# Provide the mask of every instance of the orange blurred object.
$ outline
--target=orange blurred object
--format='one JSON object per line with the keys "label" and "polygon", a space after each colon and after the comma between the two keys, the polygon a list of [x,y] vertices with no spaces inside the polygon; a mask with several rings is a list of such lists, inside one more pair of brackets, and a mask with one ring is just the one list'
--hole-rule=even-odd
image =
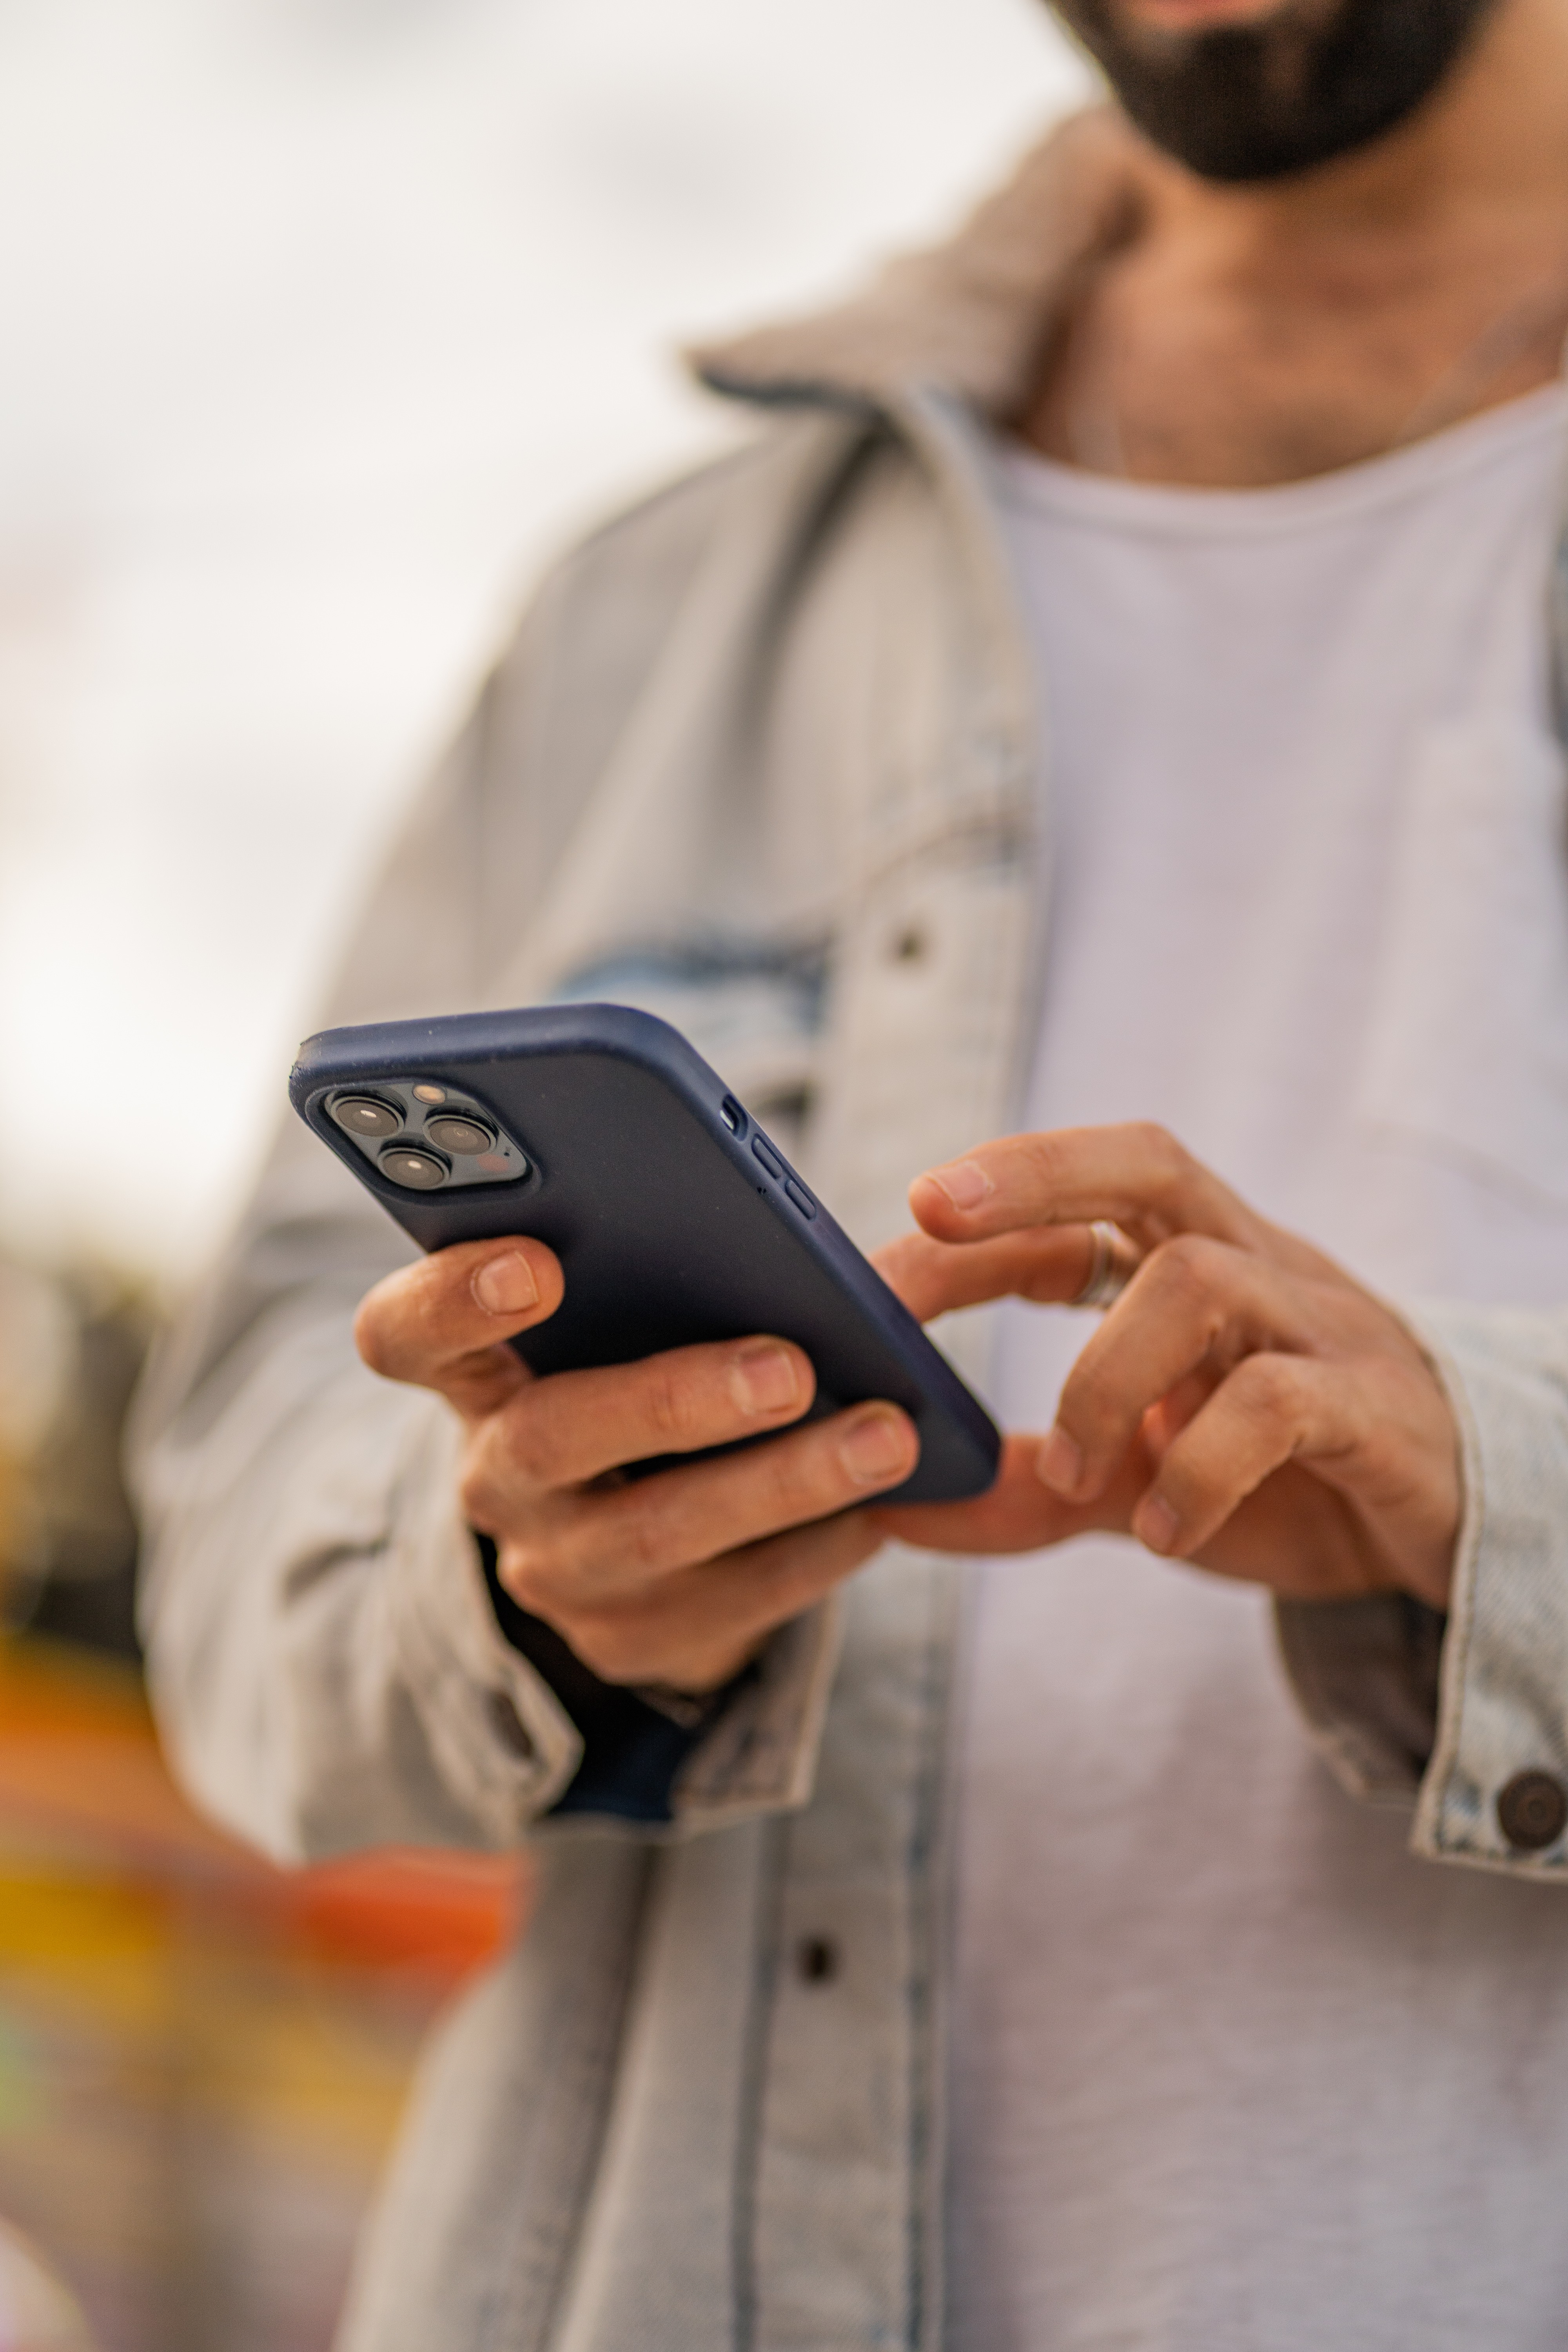
{"label": "orange blurred object", "polygon": [[521,1893],[521,1859],[447,1850],[383,1849],[294,1872],[277,1869],[195,1813],[176,1788],[159,1751],[148,1708],[135,1678],[115,1664],[50,1643],[0,1643],[0,1821],[13,1838],[18,1832],[154,1883],[197,1887],[213,1905],[258,1912],[280,1933],[321,1957],[367,1965],[412,1965],[454,1979],[480,1965],[515,1931]]}
{"label": "orange blurred object", "polygon": [[526,1886],[522,1859],[443,1852],[378,1851],[295,1873],[274,1868],[195,1813],[167,1774],[134,1669],[66,1645],[26,1638],[0,1643],[0,2229],[23,2232],[42,2267],[79,2302],[99,2352],[328,2352],[359,2222],[389,2146],[424,2034],[457,1986],[516,1933]]}

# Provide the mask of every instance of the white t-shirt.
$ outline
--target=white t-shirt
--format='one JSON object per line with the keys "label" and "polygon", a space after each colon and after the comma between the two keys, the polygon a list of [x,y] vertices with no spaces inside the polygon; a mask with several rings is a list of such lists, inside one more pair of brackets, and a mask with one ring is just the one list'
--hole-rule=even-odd
{"label": "white t-shirt", "polygon": [[[1100,1538],[975,1570],[961,1759],[952,2101],[953,2352],[1536,2352],[1568,2341],[1568,1890],[1411,1860],[1403,1812],[1357,1805],[1314,1757],[1281,1678],[1266,1597]],[[1554,386],[1400,453],[1309,483],[1255,492],[1198,492],[1087,478],[1017,451],[1004,459],[1006,516],[1038,649],[1049,767],[1045,855],[1052,927],[1028,1125],[1159,1118],[1254,1203],[1393,1294],[1540,1304],[1568,1299],[1568,802],[1547,711],[1545,596],[1568,407]],[[1005,1309],[996,1402],[1011,1425],[1043,1429],[1089,1321],[1079,1313]]]}

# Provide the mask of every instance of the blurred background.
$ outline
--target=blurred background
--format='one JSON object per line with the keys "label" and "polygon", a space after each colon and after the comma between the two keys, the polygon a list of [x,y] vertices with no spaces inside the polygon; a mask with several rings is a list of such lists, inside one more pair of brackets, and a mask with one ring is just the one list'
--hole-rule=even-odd
{"label": "blurred background", "polygon": [[1036,0],[0,0],[0,2352],[325,2352],[356,2228],[429,2019],[527,1904],[516,1864],[389,1853],[288,1879],[195,1821],[158,1762],[140,1690],[131,1604],[135,1544],[115,1465],[119,1422],[149,1334],[230,1219],[281,1106],[284,1076],[358,881],[549,552],[610,506],[747,426],[687,385],[672,353],[680,338],[830,296],[888,249],[937,234],[1089,80]]}

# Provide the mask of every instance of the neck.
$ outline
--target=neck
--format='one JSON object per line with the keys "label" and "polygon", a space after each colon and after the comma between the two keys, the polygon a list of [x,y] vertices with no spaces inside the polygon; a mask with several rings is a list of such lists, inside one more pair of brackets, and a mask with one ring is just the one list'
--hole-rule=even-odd
{"label": "neck", "polygon": [[1244,185],[1209,183],[1145,147],[1136,228],[1089,280],[1051,349],[1021,428],[1048,454],[1090,468],[1197,486],[1253,487],[1328,472],[1532,389],[1555,374],[1568,320],[1568,0],[1498,0],[1447,79],[1406,122],[1362,150],[1286,179]]}

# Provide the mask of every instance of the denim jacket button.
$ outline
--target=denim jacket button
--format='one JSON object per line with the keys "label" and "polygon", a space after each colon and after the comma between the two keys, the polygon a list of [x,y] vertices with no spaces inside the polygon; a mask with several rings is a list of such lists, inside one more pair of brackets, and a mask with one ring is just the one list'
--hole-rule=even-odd
{"label": "denim jacket button", "polygon": [[1498,1820],[1503,1834],[1510,1845],[1519,1851],[1536,1852],[1555,1843],[1568,1824],[1568,1793],[1557,1775],[1540,1769],[1528,1769],[1512,1776],[1496,1798]]}
{"label": "denim jacket button", "polygon": [[834,1939],[820,1936],[805,1936],[799,1940],[795,1954],[796,1972],[803,1982],[819,1984],[832,1980],[839,1971],[839,1952]]}

